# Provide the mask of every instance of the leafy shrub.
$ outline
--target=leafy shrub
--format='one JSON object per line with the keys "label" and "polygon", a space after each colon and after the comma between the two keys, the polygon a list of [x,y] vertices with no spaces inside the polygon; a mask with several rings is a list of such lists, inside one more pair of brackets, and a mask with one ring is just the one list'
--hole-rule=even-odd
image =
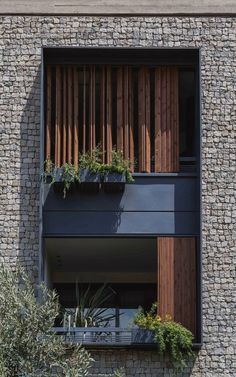
{"label": "leafy shrub", "polygon": [[65,341],[62,337],[55,334],[52,329],[59,312],[59,307],[57,298],[54,292],[47,289],[44,285],[40,285],[38,292],[40,300],[35,299],[35,292],[32,284],[28,276],[23,270],[19,268],[14,272],[8,270],[2,266],[0,268],[0,311],[1,315],[0,328],[0,377],[82,377],[87,376],[89,367],[92,360],[86,350],[81,347]]}
{"label": "leafy shrub", "polygon": [[151,311],[145,313],[142,308],[137,314],[133,322],[139,327],[143,329],[153,330],[155,334],[155,341],[157,342],[158,352],[162,355],[169,355],[174,367],[178,369],[183,369],[186,365],[187,361],[193,357],[192,345],[193,343],[193,334],[187,329],[182,325],[172,320],[168,314],[165,318],[161,318],[157,313],[157,305],[156,303],[152,305]]}

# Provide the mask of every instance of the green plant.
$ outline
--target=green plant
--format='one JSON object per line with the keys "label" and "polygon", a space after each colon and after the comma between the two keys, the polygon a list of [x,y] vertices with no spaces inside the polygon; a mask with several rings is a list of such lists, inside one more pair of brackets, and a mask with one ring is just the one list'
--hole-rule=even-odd
{"label": "green plant", "polygon": [[120,368],[116,370],[115,369],[114,376],[115,377],[125,377],[125,372],[124,368]]}
{"label": "green plant", "polygon": [[115,314],[110,314],[103,306],[115,293],[112,289],[105,284],[101,285],[94,293],[92,290],[91,285],[88,285],[87,289],[81,288],[77,282],[76,285],[76,297],[77,305],[75,310],[68,309],[65,311],[64,320],[63,319],[64,326],[72,325],[72,327],[104,327],[108,326],[111,320],[115,318]]}
{"label": "green plant", "polygon": [[59,312],[59,306],[57,297],[54,292],[49,290],[42,284],[37,288],[37,293],[40,300],[35,298],[35,288],[29,277],[21,268],[17,268],[15,272],[10,271],[0,265],[0,311],[1,315],[0,328],[0,377],[83,377],[87,375],[90,364],[92,360],[86,350],[74,344],[66,342],[61,336],[55,334],[52,329]]}
{"label": "green plant", "polygon": [[155,302],[152,306],[150,311],[145,313],[143,309],[139,311],[134,319],[134,324],[143,329],[153,330],[155,334],[155,340],[157,343],[158,348],[158,352],[162,355],[168,354],[169,355],[174,367],[178,369],[182,369],[186,366],[186,362],[193,357],[192,345],[193,343],[193,334],[187,329],[182,325],[172,320],[170,316],[165,316],[165,318],[161,318],[157,313],[157,305]]}
{"label": "green plant", "polygon": [[130,183],[134,182],[131,171],[130,167],[130,163],[129,160],[124,159],[122,151],[117,150],[113,147],[112,154],[112,160],[110,164],[104,164],[102,168],[104,174],[111,172],[112,172],[120,174],[125,174],[127,182]]}
{"label": "green plant", "polygon": [[47,157],[43,164],[43,171],[41,175],[44,182],[48,181],[47,180],[47,177],[50,176],[53,180],[54,164],[50,158],[48,157]]}
{"label": "green plant", "polygon": [[70,189],[72,185],[73,184],[80,181],[79,180],[78,169],[73,165],[69,163],[66,163],[61,166],[62,171],[61,176],[61,178],[63,186],[63,195],[65,199],[67,193]]}
{"label": "green plant", "polygon": [[80,153],[79,160],[79,168],[82,169],[88,169],[94,173],[97,173],[101,171],[102,165],[102,159],[101,161],[102,152],[100,146],[101,145],[97,145],[92,151],[81,154]]}

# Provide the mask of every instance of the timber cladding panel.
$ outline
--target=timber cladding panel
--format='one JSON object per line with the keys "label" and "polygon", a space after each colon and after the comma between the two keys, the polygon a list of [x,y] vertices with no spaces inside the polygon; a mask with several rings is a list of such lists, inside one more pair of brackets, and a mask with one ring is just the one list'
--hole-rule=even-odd
{"label": "timber cladding panel", "polygon": [[157,242],[158,268],[158,311],[161,316],[168,314],[176,321],[184,325],[196,336],[196,281],[197,277],[196,272],[196,239],[193,237],[186,238],[178,237],[158,237]]}
{"label": "timber cladding panel", "polygon": [[50,158],[58,167],[66,162],[73,163],[78,167],[79,154],[87,151],[91,152],[99,144],[101,148],[104,162],[111,162],[112,149],[116,146],[130,162],[132,171],[147,172],[179,172],[179,132],[178,67],[153,67],[143,66],[137,67],[125,65],[116,66],[106,65],[73,65],[46,65],[45,106],[45,121],[46,125],[45,140],[45,158]]}

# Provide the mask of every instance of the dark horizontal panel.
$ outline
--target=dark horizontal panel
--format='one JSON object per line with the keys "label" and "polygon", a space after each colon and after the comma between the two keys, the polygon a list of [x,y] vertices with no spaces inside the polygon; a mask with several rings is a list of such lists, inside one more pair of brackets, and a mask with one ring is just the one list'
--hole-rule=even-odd
{"label": "dark horizontal panel", "polygon": [[199,217],[199,213],[193,212],[107,212],[85,212],[49,211],[44,213],[43,218],[43,232],[44,236],[63,235],[71,235],[102,234],[106,235],[117,234],[162,234],[197,235],[199,231],[198,221]]}
{"label": "dark horizontal panel", "polygon": [[44,48],[43,53],[45,64],[105,64],[136,64],[134,65],[142,64],[153,65],[151,64],[160,65],[164,64],[183,65],[198,65],[198,49],[186,48],[110,48],[94,48],[90,47],[80,48],[60,47],[62,48]]}
{"label": "dark horizontal panel", "polygon": [[45,186],[45,198],[44,211],[53,210],[78,210],[109,211],[196,211],[199,207],[199,202],[197,194],[197,179],[194,177],[159,177],[145,178],[137,177],[134,184],[126,185],[124,193],[105,193],[101,190],[98,194],[90,194],[80,193],[78,189],[68,195],[66,199],[63,199],[61,194],[55,194],[53,188],[49,190]]}

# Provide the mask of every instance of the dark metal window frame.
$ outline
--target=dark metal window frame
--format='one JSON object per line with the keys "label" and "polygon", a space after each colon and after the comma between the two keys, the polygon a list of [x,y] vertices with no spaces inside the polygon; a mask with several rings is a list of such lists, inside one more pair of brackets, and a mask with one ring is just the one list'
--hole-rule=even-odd
{"label": "dark metal window frame", "polygon": [[[201,52],[199,48],[160,48],[156,47],[152,48],[144,48],[140,47],[134,48],[116,48],[72,47],[65,46],[59,48],[43,46],[41,50],[41,65],[40,120],[40,171],[42,167],[44,159],[44,63],[53,63],[59,56],[61,52],[66,53],[66,57],[57,62],[57,64],[71,64],[75,58],[80,58],[80,62],[84,64],[89,63],[100,64],[99,59],[106,57],[106,61],[108,64],[107,54],[109,53],[111,57],[111,63],[122,54],[126,54],[126,59],[124,59],[123,64],[133,61],[137,62],[142,57],[147,56],[141,63],[152,65],[158,56],[158,64],[162,65],[171,64],[179,66],[191,67],[196,66],[196,123],[197,133],[196,141],[198,186],[200,198],[200,208],[199,225],[200,233],[197,239],[197,303],[198,343],[194,344],[195,349],[200,348],[203,342],[202,333],[202,202],[201,198],[202,188],[201,156],[202,152],[201,127],[201,99],[202,95],[201,90]],[[44,240],[42,232],[42,200],[43,184],[40,185],[39,221],[39,280],[43,282],[44,274]],[[108,238],[104,235],[87,235],[89,234],[77,238],[85,237],[97,237]],[[134,237],[134,234],[128,235],[116,235],[107,237]],[[146,178],[155,176],[155,173],[145,173]],[[135,234],[135,237],[141,237],[147,238],[147,235],[139,235]],[[148,237],[157,237],[162,234],[148,235]],[[143,345],[138,348],[145,348]],[[115,60],[116,64],[119,61]]]}

